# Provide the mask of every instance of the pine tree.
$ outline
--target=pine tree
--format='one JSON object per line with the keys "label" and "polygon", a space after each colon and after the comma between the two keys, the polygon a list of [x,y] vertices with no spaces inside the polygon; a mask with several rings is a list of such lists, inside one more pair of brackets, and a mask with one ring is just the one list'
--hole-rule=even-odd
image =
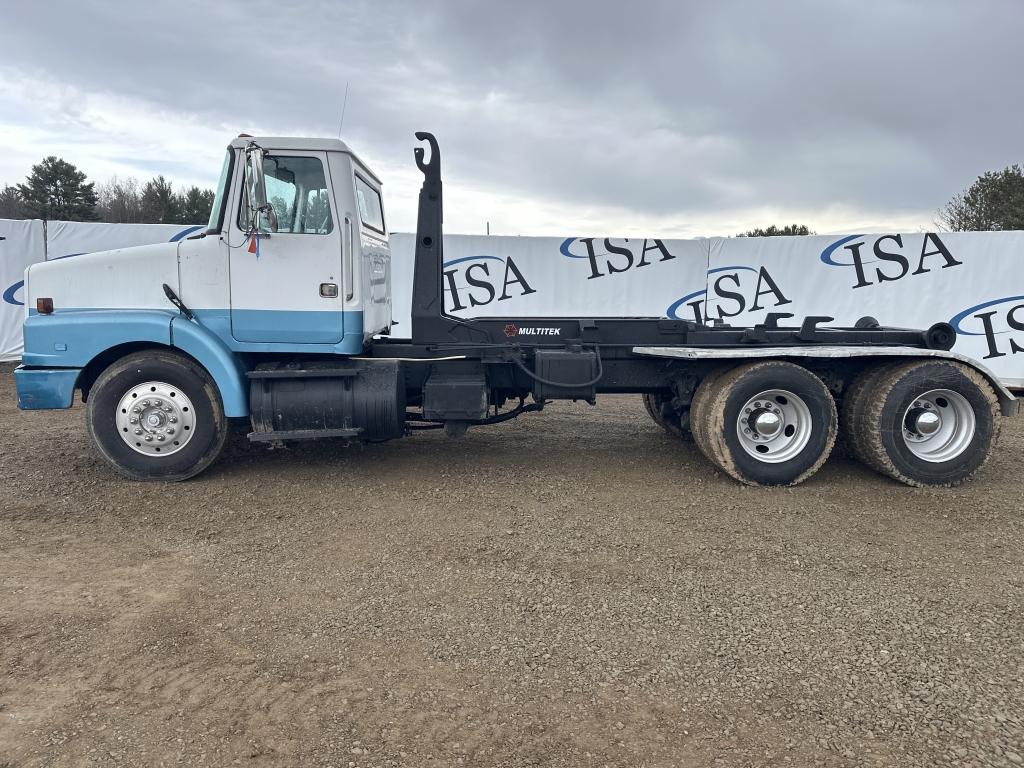
{"label": "pine tree", "polygon": [[147,182],[143,189],[141,197],[142,221],[146,223],[179,223],[179,199],[174,193],[170,182],[160,175]]}
{"label": "pine tree", "polygon": [[1024,169],[1019,165],[1013,165],[1001,171],[987,172],[977,178],[972,185],[952,199],[939,213],[940,225],[952,231],[1024,230]]}
{"label": "pine tree", "polygon": [[215,195],[212,189],[203,189],[193,186],[178,196],[178,222],[185,224],[205,224],[209,219]]}
{"label": "pine tree", "polygon": [[49,156],[33,167],[25,183],[16,185],[26,217],[49,220],[92,221],[98,218],[95,210],[97,199],[93,183],[86,183],[86,176],[73,165],[55,156]]}

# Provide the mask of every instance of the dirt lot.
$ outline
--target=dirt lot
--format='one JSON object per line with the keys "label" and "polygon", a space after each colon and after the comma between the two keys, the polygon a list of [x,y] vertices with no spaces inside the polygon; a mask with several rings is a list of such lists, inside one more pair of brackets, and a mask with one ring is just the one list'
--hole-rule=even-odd
{"label": "dirt lot", "polygon": [[752,491],[714,473],[694,449],[671,440],[650,422],[637,398],[610,398],[595,409],[567,404],[453,441],[435,433],[362,449],[324,443],[274,452],[237,441],[227,458],[197,480],[174,486],[129,483],[116,478],[88,449],[81,411],[19,413],[7,365],[0,380],[0,766],[707,765],[1020,765],[1024,760],[1024,481],[1024,421],[1007,422],[996,457],[967,488],[936,492],[907,489],[836,456],[808,483],[794,490]]}

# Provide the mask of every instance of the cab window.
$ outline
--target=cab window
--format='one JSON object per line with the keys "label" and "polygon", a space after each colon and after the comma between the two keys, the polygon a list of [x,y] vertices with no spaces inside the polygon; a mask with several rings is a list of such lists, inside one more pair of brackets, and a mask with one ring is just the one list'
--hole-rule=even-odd
{"label": "cab window", "polygon": [[[273,208],[277,220],[275,228],[266,213],[261,214],[260,228],[269,232],[301,234],[329,234],[334,230],[329,198],[329,192],[322,161],[314,157],[277,156],[266,155],[263,164],[267,201]],[[238,225],[241,230],[246,230],[246,213],[243,194],[243,204],[239,210]]]}
{"label": "cab window", "polygon": [[357,203],[362,224],[366,227],[382,234],[385,232],[381,197],[379,191],[370,186],[358,173],[355,177]]}

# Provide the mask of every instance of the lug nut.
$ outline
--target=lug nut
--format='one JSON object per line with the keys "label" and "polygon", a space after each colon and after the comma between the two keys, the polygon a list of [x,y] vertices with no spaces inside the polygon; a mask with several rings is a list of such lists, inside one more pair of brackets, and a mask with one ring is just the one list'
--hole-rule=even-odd
{"label": "lug nut", "polygon": [[141,428],[137,428],[134,430],[134,434],[139,435],[141,435],[143,431],[142,430]]}
{"label": "lug nut", "polygon": [[159,435],[156,437],[157,441],[163,441],[166,439],[164,435]]}
{"label": "lug nut", "polygon": [[154,439],[153,438],[151,435],[146,435],[144,438],[145,441],[150,442]]}
{"label": "lug nut", "polygon": [[175,431],[173,427],[169,427],[165,429],[166,433],[170,435],[174,434]]}
{"label": "lug nut", "polygon": [[168,421],[173,424],[173,423],[177,423],[178,420],[177,417],[173,415],[169,417]]}

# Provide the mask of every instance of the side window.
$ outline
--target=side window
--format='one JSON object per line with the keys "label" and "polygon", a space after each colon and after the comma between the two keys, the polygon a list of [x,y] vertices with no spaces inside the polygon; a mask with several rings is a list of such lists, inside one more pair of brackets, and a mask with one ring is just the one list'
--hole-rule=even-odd
{"label": "side window", "polygon": [[[328,234],[334,231],[329,199],[329,190],[321,160],[314,157],[277,156],[267,155],[263,161],[267,200],[273,208],[277,219],[275,228],[264,213],[261,217],[261,228],[269,232],[304,234]],[[238,213],[238,225],[241,230],[246,229],[244,204]]]}
{"label": "side window", "polygon": [[356,197],[362,224],[368,228],[383,234],[385,233],[382,205],[380,193],[369,185],[358,173],[355,177]]}

